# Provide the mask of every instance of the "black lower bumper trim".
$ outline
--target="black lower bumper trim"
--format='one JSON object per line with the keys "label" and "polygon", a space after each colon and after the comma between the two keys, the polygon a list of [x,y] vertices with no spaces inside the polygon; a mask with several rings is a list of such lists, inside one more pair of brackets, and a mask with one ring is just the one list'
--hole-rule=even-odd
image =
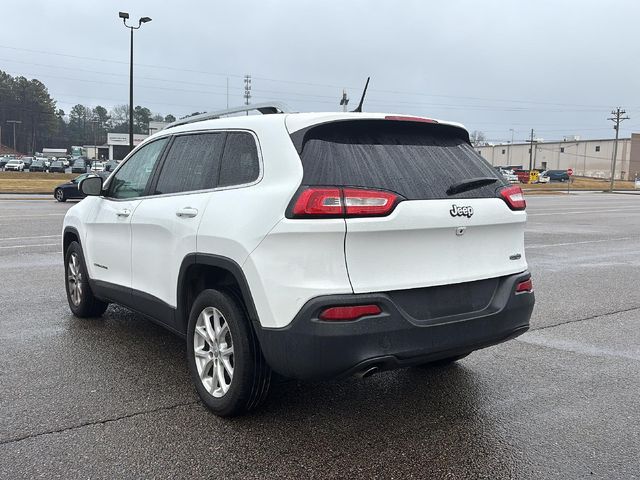
{"label": "black lower bumper trim", "polygon": [[[530,277],[528,272],[502,277],[489,304],[483,310],[423,320],[413,318],[394,303],[390,296],[384,293],[345,295],[332,295],[315,298],[306,303],[296,317],[287,327],[279,329],[258,328],[257,332],[265,358],[273,370],[282,375],[299,379],[326,378],[352,374],[375,366],[382,370],[409,366],[458,355],[506,341],[524,333],[529,327],[529,321],[535,301],[533,293],[515,293],[516,284]],[[365,304],[378,304],[384,313],[348,322],[327,322],[319,319],[320,312],[330,306]]]}

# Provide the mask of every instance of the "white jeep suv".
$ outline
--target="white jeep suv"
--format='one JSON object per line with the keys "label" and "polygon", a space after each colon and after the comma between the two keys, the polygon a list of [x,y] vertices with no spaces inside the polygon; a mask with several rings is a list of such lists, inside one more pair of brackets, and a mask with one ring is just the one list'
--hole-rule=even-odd
{"label": "white jeep suv", "polygon": [[224,116],[241,110],[206,114],[177,122],[142,142],[105,181],[99,177],[87,177],[79,186],[88,197],[67,211],[62,232],[68,303],[78,317],[100,316],[112,301],[139,312],[186,339],[190,372],[202,401],[219,416],[235,415],[258,405],[266,396],[273,372],[285,377],[304,379],[370,374],[378,370],[454,361],[474,351],[512,338],[527,331],[535,299],[524,253],[525,200],[519,187],[510,185],[470,146],[468,133],[461,125],[418,117],[363,113],[286,113],[277,106],[253,106],[264,115]]}

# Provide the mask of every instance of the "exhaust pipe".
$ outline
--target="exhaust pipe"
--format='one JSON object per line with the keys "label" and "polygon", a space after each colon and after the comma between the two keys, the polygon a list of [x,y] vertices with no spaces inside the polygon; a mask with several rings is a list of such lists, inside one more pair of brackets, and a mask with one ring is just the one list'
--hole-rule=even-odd
{"label": "exhaust pipe", "polygon": [[356,373],[355,376],[361,379],[367,378],[368,377],[379,371],[379,367],[375,366],[370,366]]}

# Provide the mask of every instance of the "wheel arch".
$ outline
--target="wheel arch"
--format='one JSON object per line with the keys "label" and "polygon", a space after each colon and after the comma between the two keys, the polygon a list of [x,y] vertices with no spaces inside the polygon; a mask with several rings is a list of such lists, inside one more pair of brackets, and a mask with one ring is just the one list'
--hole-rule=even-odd
{"label": "wheel arch", "polygon": [[64,257],[69,246],[73,241],[76,241],[82,246],[78,230],[74,227],[68,226],[64,228],[63,235],[63,249],[62,253]]}
{"label": "wheel arch", "polygon": [[188,255],[183,260],[179,272],[177,286],[176,324],[180,331],[186,333],[189,313],[194,300],[198,292],[206,288],[213,288],[225,290],[237,296],[253,326],[259,325],[259,319],[253,298],[250,291],[249,286],[241,266],[231,258],[210,254],[193,253]]}

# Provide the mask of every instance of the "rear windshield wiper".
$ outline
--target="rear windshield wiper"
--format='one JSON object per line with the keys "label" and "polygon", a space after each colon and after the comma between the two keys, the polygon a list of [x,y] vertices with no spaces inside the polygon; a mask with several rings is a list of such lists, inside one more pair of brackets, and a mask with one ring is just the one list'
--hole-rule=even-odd
{"label": "rear windshield wiper", "polygon": [[448,188],[446,192],[449,196],[457,194],[463,192],[472,190],[488,185],[492,184],[498,181],[498,179],[494,177],[478,177],[464,180],[460,182],[453,184]]}

